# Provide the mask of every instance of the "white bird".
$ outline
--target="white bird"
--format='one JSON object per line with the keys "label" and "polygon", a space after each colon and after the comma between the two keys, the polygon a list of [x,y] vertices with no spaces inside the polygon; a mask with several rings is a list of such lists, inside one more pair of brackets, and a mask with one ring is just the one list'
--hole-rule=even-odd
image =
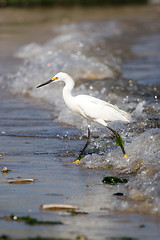
{"label": "white bird", "polygon": [[72,89],[74,88],[74,84],[75,84],[72,78],[67,73],[59,72],[53,78],[46,82],[36,87],[38,88],[48,84],[52,82],[57,82],[62,81],[66,84],[65,85],[63,89],[63,97],[66,104],[72,111],[79,114],[87,120],[88,124],[88,138],[86,143],[84,147],[76,161],[73,162],[78,162],[79,160],[83,158],[84,151],[85,151],[90,142],[90,130],[91,122],[99,123],[100,124],[106,127],[113,132],[116,138],[117,145],[120,146],[125,157],[127,157],[127,156],[124,149],[124,143],[121,137],[118,133],[118,132],[114,130],[107,125],[108,122],[116,121],[121,120],[119,121],[129,122],[130,120],[130,114],[129,114],[115,106],[111,104],[97,98],[88,95],[84,95],[72,96]]}

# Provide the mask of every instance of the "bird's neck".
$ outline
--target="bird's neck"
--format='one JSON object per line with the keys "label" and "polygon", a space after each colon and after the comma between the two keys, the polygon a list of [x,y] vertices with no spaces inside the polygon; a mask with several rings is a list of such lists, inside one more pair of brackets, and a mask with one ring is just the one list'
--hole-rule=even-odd
{"label": "bird's neck", "polygon": [[73,88],[74,88],[74,82],[72,78],[70,77],[69,79],[65,79],[65,85],[63,89],[63,97],[66,104],[69,108],[73,108],[71,107],[73,98],[74,98],[71,93]]}

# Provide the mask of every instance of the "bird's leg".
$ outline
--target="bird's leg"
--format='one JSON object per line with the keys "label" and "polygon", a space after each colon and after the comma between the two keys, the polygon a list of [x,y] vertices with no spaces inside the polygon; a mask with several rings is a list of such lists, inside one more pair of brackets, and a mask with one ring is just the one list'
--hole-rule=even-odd
{"label": "bird's leg", "polygon": [[124,149],[124,142],[121,137],[119,133],[108,126],[106,127],[111,131],[112,131],[116,138],[116,145],[121,147],[121,149],[123,153],[124,157],[127,157],[126,153]]}
{"label": "bird's leg", "polygon": [[78,158],[79,160],[83,158],[83,155],[87,147],[90,143],[91,138],[90,135],[90,126],[88,126],[88,138],[86,143]]}
{"label": "bird's leg", "polygon": [[83,155],[87,147],[90,143],[91,138],[90,135],[90,125],[88,125],[88,138],[86,143],[84,147],[80,153],[78,157],[73,163],[76,163],[80,161],[84,156]]}

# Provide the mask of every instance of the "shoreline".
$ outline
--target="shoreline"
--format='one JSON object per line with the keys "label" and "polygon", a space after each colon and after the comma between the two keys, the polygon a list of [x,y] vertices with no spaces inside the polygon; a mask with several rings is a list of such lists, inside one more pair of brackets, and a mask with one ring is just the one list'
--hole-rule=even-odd
{"label": "shoreline", "polygon": [[[105,176],[115,175],[119,177],[126,177],[123,166],[115,171],[111,169],[90,169],[85,166],[77,166],[67,163],[75,158],[78,154],[85,141],[81,131],[75,127],[63,124],[56,124],[51,113],[55,108],[50,104],[46,104],[39,99],[27,98],[24,96],[17,96],[0,89],[1,115],[0,136],[1,148],[0,152],[5,153],[5,155],[0,157],[0,167],[6,167],[11,171],[7,173],[0,173],[0,182],[1,186],[0,193],[0,237],[5,234],[17,239],[25,237],[34,237],[38,236],[76,239],[80,235],[84,235],[88,239],[100,240],[109,239],[123,239],[123,237],[142,240],[159,239],[159,221],[158,216],[154,216],[147,212],[147,205],[145,205],[145,196],[136,192],[138,198],[129,199],[127,192],[129,188],[123,184],[113,185],[107,185],[101,182]],[[19,47],[30,42],[36,41],[42,44],[48,39],[52,38],[52,28],[54,24],[71,23],[74,16],[77,22],[86,20],[88,16],[86,11],[84,19],[80,16],[81,10],[76,10],[72,16],[64,15],[64,11],[60,10],[57,14],[55,19],[52,15],[52,9],[45,12],[43,18],[40,10],[27,21],[28,10],[20,9],[21,15],[14,15],[13,19],[9,18],[13,9],[5,9],[4,13],[9,12],[4,16],[9,19],[5,22],[3,21],[0,8],[0,13],[2,24],[2,37],[0,41],[2,47],[0,60],[3,75],[16,71],[18,65],[13,55]],[[28,216],[45,221],[61,221],[64,225],[46,226],[37,225],[35,226],[29,226],[24,223],[8,221],[3,220],[3,216],[9,216],[13,214],[17,216]],[[40,205],[51,203],[58,204],[70,204],[78,207],[80,212],[87,212],[88,214],[71,215],[71,213],[60,211],[56,212],[48,211],[41,211]],[[17,179],[35,179],[34,183],[28,184],[10,184],[7,182]],[[117,18],[127,18],[132,13],[125,8],[124,12],[120,12]],[[88,13],[91,21],[103,17],[99,13],[96,17],[93,13],[98,9],[93,10]],[[135,203],[139,204],[137,210],[132,207],[124,211],[126,205]],[[143,13],[147,19],[148,7],[144,7],[143,9],[139,9],[139,13]],[[118,15],[118,9],[114,9],[107,17],[107,19],[111,18],[113,13]],[[128,174],[128,179],[132,179],[136,173],[136,169]],[[155,169],[149,166],[147,174],[153,174]],[[156,13],[155,19],[158,15],[159,7],[153,7]],[[94,154],[96,161],[102,156]],[[115,165],[117,158],[110,158]],[[95,161],[90,159],[91,154],[87,156],[89,161]],[[47,28],[41,30],[41,24]],[[144,210],[143,214],[140,210],[140,206]],[[103,15],[105,17],[106,11],[104,8]],[[140,131],[145,127],[142,125]],[[9,66],[8,58],[11,61]],[[120,197],[117,193],[121,193]],[[33,25],[32,29],[29,27]]]}

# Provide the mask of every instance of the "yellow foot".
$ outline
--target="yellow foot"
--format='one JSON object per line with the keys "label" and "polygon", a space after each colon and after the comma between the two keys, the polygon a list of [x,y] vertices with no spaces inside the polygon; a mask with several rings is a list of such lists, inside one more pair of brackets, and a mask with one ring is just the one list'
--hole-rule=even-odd
{"label": "yellow foot", "polygon": [[70,163],[75,164],[79,164],[79,161],[81,160],[77,159],[74,161]]}
{"label": "yellow foot", "polygon": [[129,158],[128,157],[125,153],[124,156],[125,158]]}

